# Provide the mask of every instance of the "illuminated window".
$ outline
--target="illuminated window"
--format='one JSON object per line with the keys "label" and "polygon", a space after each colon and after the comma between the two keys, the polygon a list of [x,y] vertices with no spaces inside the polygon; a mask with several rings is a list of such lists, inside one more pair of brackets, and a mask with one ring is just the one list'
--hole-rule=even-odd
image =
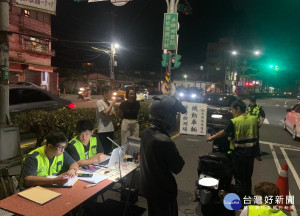
{"label": "illuminated window", "polygon": [[30,17],[30,11],[25,9],[24,10],[24,16],[26,17]]}

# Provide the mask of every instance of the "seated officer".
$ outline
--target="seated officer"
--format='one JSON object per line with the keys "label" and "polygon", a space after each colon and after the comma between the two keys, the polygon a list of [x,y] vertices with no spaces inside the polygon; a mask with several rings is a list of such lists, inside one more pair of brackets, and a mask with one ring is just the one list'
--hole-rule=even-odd
{"label": "seated officer", "polygon": [[[66,183],[70,177],[74,177],[78,168],[78,165],[68,153],[64,151],[67,145],[68,141],[66,137],[63,132],[51,131],[46,137],[46,145],[40,147],[30,152],[27,157],[23,159],[22,164],[22,173],[20,181],[20,188],[35,186],[49,185],[53,184],[62,185]],[[55,178],[46,178],[50,175],[59,175]]]}
{"label": "seated officer", "polygon": [[88,120],[80,120],[77,124],[76,128],[77,132],[78,135],[71,140],[67,149],[66,150],[80,166],[84,165],[88,165],[96,163],[102,162],[106,157],[103,152],[104,152],[103,148],[98,137],[99,136],[93,135],[93,124]]}

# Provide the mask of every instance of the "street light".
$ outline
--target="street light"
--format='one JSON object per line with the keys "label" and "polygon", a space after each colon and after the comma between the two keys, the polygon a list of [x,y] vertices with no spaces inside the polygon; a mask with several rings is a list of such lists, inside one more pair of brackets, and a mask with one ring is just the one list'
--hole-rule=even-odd
{"label": "street light", "polygon": [[254,56],[255,55],[257,56],[261,54],[259,50],[255,50],[254,52]]}
{"label": "street light", "polygon": [[185,81],[187,77],[187,76],[185,73],[184,75]]}
{"label": "street light", "polygon": [[232,55],[237,55],[237,51],[233,50],[235,51],[232,51]]}

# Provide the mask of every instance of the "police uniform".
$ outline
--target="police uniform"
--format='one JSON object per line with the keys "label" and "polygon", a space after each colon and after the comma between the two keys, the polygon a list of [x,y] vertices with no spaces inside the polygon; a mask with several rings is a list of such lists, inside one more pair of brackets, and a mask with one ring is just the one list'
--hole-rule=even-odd
{"label": "police uniform", "polygon": [[30,152],[22,161],[22,173],[19,186],[20,188],[25,187],[24,182],[24,178],[27,176],[35,176],[46,177],[52,175],[58,175],[69,170],[69,167],[75,162],[67,152],[63,152],[63,153],[50,159],[46,156],[45,151],[46,146],[42,146]]}
{"label": "police uniform", "polygon": [[104,151],[99,139],[98,136],[94,135],[93,134],[90,138],[90,140],[87,146],[83,145],[81,141],[78,138],[78,137],[73,138],[69,143],[68,148],[67,146],[66,150],[73,158],[76,161],[88,159],[99,153],[103,153],[103,151]]}
{"label": "police uniform", "polygon": [[[247,110],[246,113],[248,115],[255,116],[257,119],[257,123],[259,124],[261,116],[263,118],[265,118],[265,113],[262,107],[256,104],[254,105],[249,105]],[[261,160],[260,157],[260,153],[259,136],[259,129],[258,131],[258,135],[257,144],[255,148],[255,152],[256,156],[259,160]]]}
{"label": "police uniform", "polygon": [[246,195],[251,195],[252,182],[251,177],[252,179],[253,170],[254,166],[255,146],[257,142],[257,134],[258,128],[257,121],[256,117],[252,116],[241,115],[232,119],[231,118],[231,123],[225,129],[226,134],[231,135],[232,139],[230,145],[232,152],[232,159],[236,189],[237,194],[241,197],[243,197]]}

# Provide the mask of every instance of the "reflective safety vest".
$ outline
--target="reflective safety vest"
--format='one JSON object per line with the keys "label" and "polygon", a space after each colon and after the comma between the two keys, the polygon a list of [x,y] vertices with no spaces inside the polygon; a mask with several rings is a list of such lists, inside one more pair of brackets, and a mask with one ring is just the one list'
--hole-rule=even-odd
{"label": "reflective safety vest", "polygon": [[257,105],[252,109],[249,105],[247,110],[246,113],[247,115],[251,115],[256,117],[259,122],[260,120],[260,107],[261,106]]}
{"label": "reflective safety vest", "polygon": [[238,147],[241,148],[248,147],[252,147],[256,144],[258,136],[257,135],[258,128],[257,121],[256,117],[250,115],[250,116],[241,115],[231,120],[233,123],[235,131],[235,135],[233,140],[232,138],[230,145],[230,149],[233,150]]}
{"label": "reflective safety vest", "polygon": [[[63,166],[64,158],[63,154],[62,154],[58,156],[54,156],[51,166],[48,158],[45,153],[45,146],[38,147],[40,148],[35,149],[29,153],[27,157],[30,155],[32,155],[36,157],[37,161],[37,167],[36,176],[46,177],[52,175],[58,175],[58,174],[61,170]],[[23,187],[24,179],[25,178],[21,177],[20,184],[20,188]],[[26,159],[26,156],[22,161],[22,167]]]}
{"label": "reflective safety vest", "polygon": [[83,160],[88,159],[92,157],[97,154],[97,137],[94,135],[92,135],[90,139],[89,151],[88,152],[88,158],[86,158],[84,145],[82,143],[78,138],[78,137],[73,138],[70,142],[70,145],[72,145],[76,148],[78,155],[79,153],[80,160]]}
{"label": "reflective safety vest", "polygon": [[278,209],[274,209],[269,206],[263,205],[249,205],[248,208],[248,216],[288,216],[280,210]]}

